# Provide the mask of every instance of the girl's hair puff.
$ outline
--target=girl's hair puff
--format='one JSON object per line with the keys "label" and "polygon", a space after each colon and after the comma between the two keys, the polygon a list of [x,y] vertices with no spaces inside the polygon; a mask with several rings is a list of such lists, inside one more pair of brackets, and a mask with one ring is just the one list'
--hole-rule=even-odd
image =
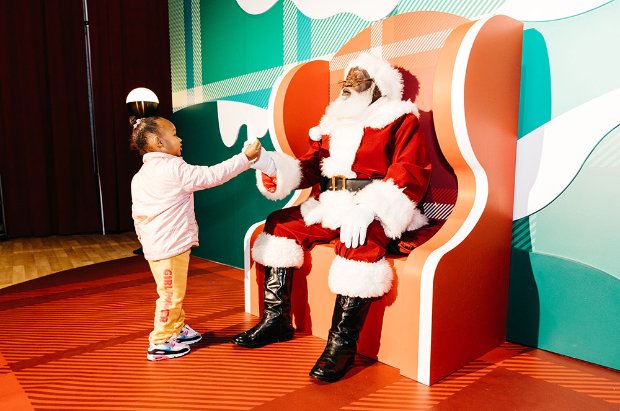
{"label": "girl's hair puff", "polygon": [[157,134],[159,126],[156,121],[161,117],[155,116],[151,117],[139,118],[133,118],[129,121],[132,127],[132,132],[130,138],[130,148],[138,151],[140,155],[146,154],[147,138],[147,134]]}

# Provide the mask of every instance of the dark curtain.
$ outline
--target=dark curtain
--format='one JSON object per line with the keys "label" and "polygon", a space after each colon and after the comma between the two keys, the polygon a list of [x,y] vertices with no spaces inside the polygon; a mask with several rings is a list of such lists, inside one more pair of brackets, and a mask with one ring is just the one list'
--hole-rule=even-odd
{"label": "dark curtain", "polygon": [[[99,188],[90,130],[85,42],[82,0],[22,0],[1,2],[0,11],[0,110],[0,175],[3,187],[6,231],[10,237],[102,232]],[[133,228],[131,218],[130,179],[140,166],[140,156],[128,150],[129,129],[124,99],[131,88],[142,86],[152,89],[160,98],[160,115],[167,116],[171,111],[171,97],[167,0],[89,0],[94,109],[96,128],[96,143],[106,232],[128,231]]]}
{"label": "dark curtain", "polygon": [[128,150],[130,130],[125,100],[129,90],[138,87],[146,87],[154,91],[160,101],[158,114],[166,118],[171,112],[171,82],[168,19],[168,0],[88,0],[91,25],[91,37],[94,97],[96,112],[96,126],[106,227],[111,231],[124,231],[134,229],[131,214],[130,181],[141,165],[141,157],[134,151]]}

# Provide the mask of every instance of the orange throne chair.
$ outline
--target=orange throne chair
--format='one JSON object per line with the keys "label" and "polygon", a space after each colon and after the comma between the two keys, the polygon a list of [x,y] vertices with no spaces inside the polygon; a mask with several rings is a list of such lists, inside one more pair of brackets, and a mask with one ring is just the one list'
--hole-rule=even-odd
{"label": "orange throne chair", "polygon": [[[395,272],[393,289],[373,304],[359,339],[358,353],[398,368],[403,376],[430,385],[502,343],[505,337],[511,242],[514,178],[520,86],[522,23],[504,16],[495,16],[475,21],[440,12],[413,12],[399,15],[377,22],[354,37],[329,61],[318,60],[300,64],[286,73],[274,87],[270,108],[273,118],[271,133],[277,149],[298,157],[308,150],[308,130],[318,124],[327,104],[337,96],[340,89],[336,82],[342,79],[347,64],[361,52],[371,52],[386,59],[402,72],[405,85],[404,99],[409,98],[418,106],[422,128],[431,148],[433,171],[429,190],[422,204],[433,224],[417,233],[406,233],[393,250],[410,251],[387,256]],[[293,275],[292,312],[296,330],[327,339],[335,297],[328,288],[327,275],[334,256],[333,245],[317,245],[304,259],[304,266]],[[264,227],[259,222],[246,234],[245,269],[246,311],[258,316],[262,314],[263,268],[250,259],[250,246]],[[299,204],[311,195],[309,189],[296,192],[289,204]]]}

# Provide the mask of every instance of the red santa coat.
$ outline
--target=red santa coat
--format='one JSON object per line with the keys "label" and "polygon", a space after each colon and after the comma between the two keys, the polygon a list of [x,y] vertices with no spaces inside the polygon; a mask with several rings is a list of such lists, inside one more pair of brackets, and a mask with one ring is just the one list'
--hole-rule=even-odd
{"label": "red santa coat", "polygon": [[322,177],[344,176],[348,178],[366,178],[379,179],[356,193],[345,191],[326,191],[318,198],[311,198],[302,205],[302,214],[307,225],[320,223],[324,226],[333,229],[339,228],[342,216],[356,204],[366,204],[372,209],[389,238],[398,238],[404,231],[418,228],[427,223],[426,219],[416,207],[426,192],[430,177],[431,167],[424,137],[421,133],[415,105],[409,101],[393,101],[382,98],[369,106],[360,118],[353,120],[335,119],[327,113],[318,126],[310,130],[311,138],[316,141],[320,135],[323,140],[322,144],[313,141],[308,152],[297,160],[277,152],[274,157],[278,170],[276,192],[271,193],[264,187],[258,171],[257,176],[258,188],[265,196],[274,200],[284,198],[292,189],[305,188],[318,183]]}
{"label": "red santa coat", "polygon": [[[313,141],[308,152],[298,160],[281,153],[272,153],[277,166],[277,184],[275,192],[269,192],[263,184],[261,172],[257,170],[257,186],[266,197],[276,200],[284,198],[293,189],[310,187],[320,182],[321,177],[344,176],[348,178],[369,178],[377,179],[356,193],[345,190],[324,192],[298,206],[275,211],[267,219],[264,232],[256,240],[252,252],[255,261],[264,265],[278,267],[300,267],[303,263],[304,251],[310,249],[315,243],[336,240],[335,251],[337,255],[330,268],[328,279],[330,290],[336,294],[366,298],[382,296],[391,288],[393,274],[391,266],[384,258],[389,239],[399,237],[404,231],[418,228],[426,224],[426,217],[415,207],[427,191],[431,168],[424,138],[421,133],[416,108],[410,101],[393,101],[383,98],[370,105],[356,121],[335,119],[327,113],[319,125],[309,131]],[[375,220],[369,225],[365,244],[349,249],[338,239],[340,224],[356,204],[364,204],[374,212]]]}

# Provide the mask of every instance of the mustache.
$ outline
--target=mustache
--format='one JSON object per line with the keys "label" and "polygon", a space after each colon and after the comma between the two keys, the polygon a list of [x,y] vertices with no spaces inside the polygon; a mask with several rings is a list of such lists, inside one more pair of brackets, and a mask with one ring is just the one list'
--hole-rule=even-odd
{"label": "mustache", "polygon": [[363,91],[358,91],[351,87],[344,87],[339,94],[339,95],[338,99],[342,99],[343,94],[347,94],[350,96],[349,98],[371,98],[374,92],[374,83],[372,86],[367,89]]}
{"label": "mustache", "polygon": [[326,114],[330,117],[335,118],[356,118],[362,115],[363,112],[368,108],[372,101],[372,97],[374,90],[373,86],[363,92],[359,92],[349,89],[350,93],[349,95],[344,94],[345,89],[342,90],[340,95],[334,100],[330,104],[326,110]]}

